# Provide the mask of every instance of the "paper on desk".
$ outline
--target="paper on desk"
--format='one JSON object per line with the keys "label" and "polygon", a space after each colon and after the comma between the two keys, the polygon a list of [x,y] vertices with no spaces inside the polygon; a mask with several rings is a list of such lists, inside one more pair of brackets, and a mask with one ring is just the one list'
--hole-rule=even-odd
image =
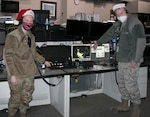
{"label": "paper on desk", "polygon": [[98,46],[96,50],[96,58],[100,58],[105,57],[105,47],[103,46]]}
{"label": "paper on desk", "polygon": [[105,52],[109,52],[110,50],[109,43],[105,43],[107,44],[102,44],[105,48]]}
{"label": "paper on desk", "polygon": [[[104,45],[105,51],[107,54],[110,50],[109,44],[107,42],[106,44],[102,44],[103,47]],[[96,53],[96,49],[92,48],[91,49],[91,53]]]}

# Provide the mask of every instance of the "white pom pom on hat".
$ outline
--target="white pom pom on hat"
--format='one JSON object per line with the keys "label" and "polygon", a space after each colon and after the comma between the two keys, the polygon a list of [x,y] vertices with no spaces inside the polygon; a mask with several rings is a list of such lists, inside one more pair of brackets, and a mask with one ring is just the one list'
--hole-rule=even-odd
{"label": "white pom pom on hat", "polygon": [[19,23],[19,21],[23,16],[30,15],[33,17],[34,20],[34,12],[30,9],[22,9],[18,14],[16,18],[16,20],[14,20],[14,25],[18,25]]}
{"label": "white pom pom on hat", "polygon": [[113,11],[114,11],[120,8],[126,8],[126,7],[125,3],[120,3],[113,6]]}

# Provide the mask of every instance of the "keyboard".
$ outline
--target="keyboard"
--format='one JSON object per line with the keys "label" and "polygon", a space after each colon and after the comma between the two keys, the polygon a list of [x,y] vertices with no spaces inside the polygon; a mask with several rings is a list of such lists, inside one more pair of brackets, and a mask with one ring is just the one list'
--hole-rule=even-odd
{"label": "keyboard", "polygon": [[48,67],[53,70],[56,69],[60,69],[64,67],[62,66],[57,66],[59,65],[55,66],[57,65],[51,65],[51,67]]}
{"label": "keyboard", "polygon": [[53,70],[56,69],[69,69],[76,68],[76,66],[74,65],[69,65],[57,64],[52,64],[51,68],[50,66],[49,68]]}
{"label": "keyboard", "polygon": [[92,66],[96,63],[93,61],[82,61],[80,64],[80,66],[87,67],[94,67]]}

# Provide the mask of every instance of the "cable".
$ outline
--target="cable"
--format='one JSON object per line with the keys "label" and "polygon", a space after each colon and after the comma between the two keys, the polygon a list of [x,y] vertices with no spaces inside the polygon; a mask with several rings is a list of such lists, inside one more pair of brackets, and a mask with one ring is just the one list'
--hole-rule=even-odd
{"label": "cable", "polygon": [[114,57],[114,61],[115,73],[115,77],[116,83],[118,86],[117,75],[117,67],[116,63],[117,65],[116,60],[117,48],[117,44],[119,40],[119,35],[117,35],[116,45],[115,48]]}
{"label": "cable", "polygon": [[[39,73],[40,73],[40,75],[45,83],[48,84],[49,86],[56,86],[57,84],[53,84],[48,82],[42,74],[41,71],[39,69],[38,66],[37,67]],[[37,65],[37,64],[36,64]]]}
{"label": "cable", "polygon": [[116,64],[117,61],[116,60],[117,48],[120,38],[120,34],[121,24],[117,26],[115,32],[115,38],[116,38],[114,52],[114,61],[115,73],[115,77],[116,83],[118,86],[117,75],[117,62]]}
{"label": "cable", "polygon": [[39,71],[41,78],[42,76],[43,81],[50,86],[57,86],[62,82],[63,78],[57,83],[55,84],[49,83],[41,73],[41,72],[38,67],[37,65],[38,73]]}
{"label": "cable", "polygon": [[[115,76],[116,83],[118,86],[117,75],[117,66],[115,62]],[[115,60],[116,62],[116,54],[115,56]]]}
{"label": "cable", "polygon": [[[61,80],[56,84],[49,83],[42,74],[38,67],[38,64],[37,66],[36,61],[35,63],[39,73],[42,78],[44,82],[50,86],[56,86],[61,83],[61,81],[64,79]],[[30,50],[31,48],[31,41],[29,40],[31,40],[28,36],[28,43]],[[35,59],[32,53],[32,50],[31,53],[34,60],[35,61]]]}

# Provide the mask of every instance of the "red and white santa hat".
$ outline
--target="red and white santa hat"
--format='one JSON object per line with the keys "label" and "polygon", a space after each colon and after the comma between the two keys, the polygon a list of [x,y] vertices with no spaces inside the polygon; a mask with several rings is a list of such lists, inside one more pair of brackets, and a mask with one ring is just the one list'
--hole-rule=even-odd
{"label": "red and white santa hat", "polygon": [[126,7],[125,3],[120,3],[113,6],[113,11],[114,11],[120,8],[126,8]]}
{"label": "red and white santa hat", "polygon": [[14,25],[18,25],[19,23],[19,21],[23,16],[30,15],[33,17],[34,20],[34,12],[30,9],[22,9],[18,14],[16,18],[16,20],[14,20]]}

